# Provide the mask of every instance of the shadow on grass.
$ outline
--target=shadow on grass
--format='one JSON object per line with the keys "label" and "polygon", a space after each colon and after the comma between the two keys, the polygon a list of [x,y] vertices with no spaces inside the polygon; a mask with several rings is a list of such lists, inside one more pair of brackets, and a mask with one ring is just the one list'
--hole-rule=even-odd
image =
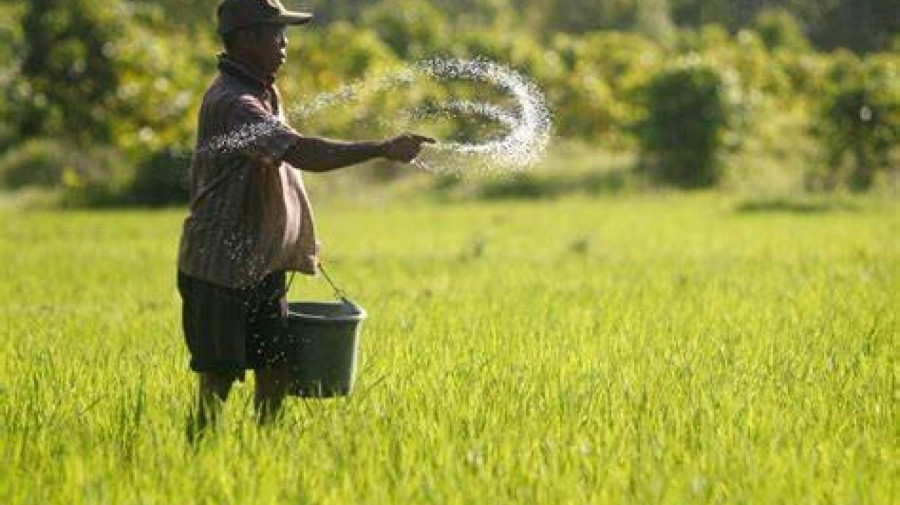
{"label": "shadow on grass", "polygon": [[526,172],[509,177],[492,180],[484,183],[478,192],[479,199],[488,200],[515,199],[540,199],[557,197],[565,190],[560,180],[544,179],[539,179]]}
{"label": "shadow on grass", "polygon": [[573,175],[569,174],[560,174],[536,176],[529,173],[523,173],[508,177],[491,180],[482,184],[477,192],[477,198],[484,200],[525,199],[549,199],[574,194],[596,195],[622,192],[632,185],[629,180],[629,173],[621,170],[609,171]]}
{"label": "shadow on grass", "polygon": [[749,214],[774,213],[809,214],[819,214],[833,212],[853,212],[859,210],[858,206],[849,202],[834,200],[808,200],[784,198],[765,198],[745,201],[736,206],[735,212]]}

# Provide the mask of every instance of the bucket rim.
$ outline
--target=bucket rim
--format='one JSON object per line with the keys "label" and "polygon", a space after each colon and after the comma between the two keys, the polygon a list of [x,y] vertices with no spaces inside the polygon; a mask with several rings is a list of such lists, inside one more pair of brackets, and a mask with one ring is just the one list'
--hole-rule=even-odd
{"label": "bucket rim", "polygon": [[[294,318],[315,321],[360,321],[367,318],[367,313],[365,309],[349,300],[326,301],[306,300],[288,301],[288,319]],[[328,316],[298,312],[291,309],[299,304],[333,306],[335,305],[350,306],[354,313],[350,314],[333,316]]]}

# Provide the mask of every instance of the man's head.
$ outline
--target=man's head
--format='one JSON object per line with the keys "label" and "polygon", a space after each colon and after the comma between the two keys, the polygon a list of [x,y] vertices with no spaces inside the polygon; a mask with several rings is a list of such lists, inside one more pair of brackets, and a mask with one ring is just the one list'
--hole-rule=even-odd
{"label": "man's head", "polygon": [[227,53],[266,77],[273,75],[284,62],[287,39],[285,33],[286,26],[303,24],[311,20],[311,14],[286,10],[279,0],[223,0],[218,6],[218,31],[223,40]]}
{"label": "man's head", "polygon": [[265,24],[259,24],[233,30],[222,37],[228,55],[246,65],[262,77],[273,77],[286,59],[287,38],[285,34],[285,25]]}

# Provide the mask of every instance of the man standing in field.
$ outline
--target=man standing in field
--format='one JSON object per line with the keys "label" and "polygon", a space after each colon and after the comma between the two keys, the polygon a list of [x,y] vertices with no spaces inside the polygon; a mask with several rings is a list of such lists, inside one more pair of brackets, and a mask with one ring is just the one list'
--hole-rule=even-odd
{"label": "man standing in field", "polygon": [[[320,173],[377,158],[408,162],[418,156],[423,144],[434,140],[411,133],[384,141],[344,142],[300,135],[286,123],[280,97],[273,79],[286,58],[286,26],[308,23],[311,14],[287,11],[279,0],[223,0],[218,7],[218,30],[226,50],[219,58],[219,74],[204,94],[200,111],[196,153],[192,159],[189,215],[184,222],[178,256],[178,289],[183,301],[183,329],[191,357],[190,368],[200,375],[196,425],[201,427],[213,420],[220,404],[226,400],[234,380],[243,380],[246,369],[255,369],[256,381],[254,404],[262,423],[278,414],[288,383],[287,368],[270,323],[286,316],[285,271],[315,274],[317,266],[317,243],[310,205],[298,169]],[[218,141],[240,131],[257,134],[236,136],[231,145]]]}

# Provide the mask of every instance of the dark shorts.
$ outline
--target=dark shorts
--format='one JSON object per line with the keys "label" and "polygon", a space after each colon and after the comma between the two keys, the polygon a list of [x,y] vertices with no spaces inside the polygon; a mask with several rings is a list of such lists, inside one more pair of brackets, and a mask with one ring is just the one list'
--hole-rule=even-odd
{"label": "dark shorts", "polygon": [[246,369],[262,369],[282,366],[285,362],[285,353],[279,342],[279,329],[284,325],[287,311],[285,275],[282,271],[268,275],[258,284],[248,288],[234,289],[213,284],[190,276],[179,271],[177,285],[183,302],[182,318],[183,330],[191,357],[189,366],[194,372],[214,373],[242,381]]}

